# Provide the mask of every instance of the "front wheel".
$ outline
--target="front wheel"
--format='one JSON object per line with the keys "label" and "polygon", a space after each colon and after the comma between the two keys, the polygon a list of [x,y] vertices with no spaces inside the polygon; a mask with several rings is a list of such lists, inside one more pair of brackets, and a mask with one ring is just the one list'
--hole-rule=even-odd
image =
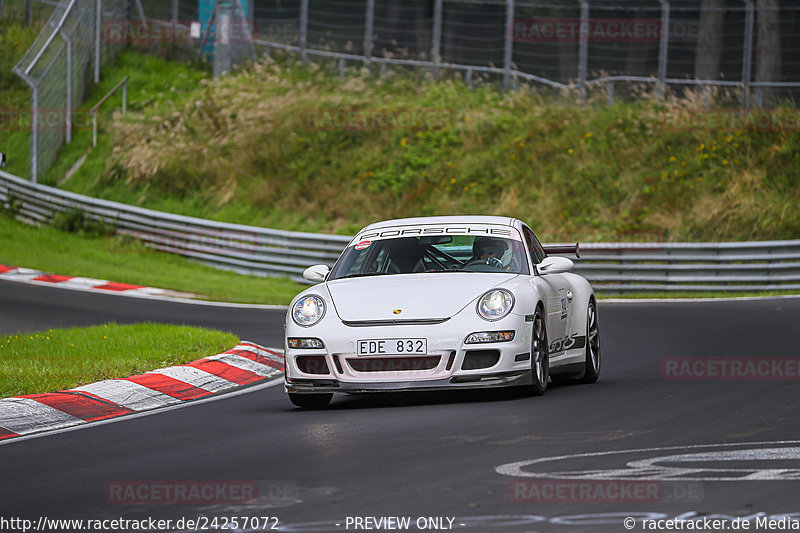
{"label": "front wheel", "polygon": [[333,397],[333,393],[321,394],[306,394],[288,393],[289,399],[295,406],[310,409],[320,409],[328,406]]}
{"label": "front wheel", "polygon": [[547,388],[549,373],[549,347],[547,339],[546,324],[541,309],[537,309],[533,322],[533,329],[531,351],[531,359],[532,381],[531,391],[533,395],[538,396],[542,395]]}

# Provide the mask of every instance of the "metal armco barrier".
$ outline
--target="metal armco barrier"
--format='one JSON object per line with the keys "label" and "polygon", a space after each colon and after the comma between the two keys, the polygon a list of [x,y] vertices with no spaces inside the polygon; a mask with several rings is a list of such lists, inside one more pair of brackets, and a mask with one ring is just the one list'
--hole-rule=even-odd
{"label": "metal armco barrier", "polygon": [[48,224],[56,213],[78,210],[88,218],[114,225],[117,234],[130,236],[156,250],[178,254],[210,265],[216,268],[261,276],[286,276],[302,282],[302,271],[311,264],[326,263],[332,264],[351,237],[285,231],[213,221],[161,212],[85,196],[30,182],[0,170],[0,203],[20,218],[36,223]]}
{"label": "metal armco barrier", "polygon": [[[156,250],[178,254],[220,269],[262,276],[285,276],[301,282],[305,267],[320,263],[331,265],[352,237],[285,231],[213,221],[161,212],[85,196],[30,182],[0,170],[0,203],[19,218],[36,223],[48,224],[56,213],[78,210],[88,218],[114,225],[117,234],[129,236]],[[575,271],[587,277],[598,291],[608,293],[668,291],[732,291],[800,290],[800,240],[708,243],[581,243],[581,259],[577,260]]]}

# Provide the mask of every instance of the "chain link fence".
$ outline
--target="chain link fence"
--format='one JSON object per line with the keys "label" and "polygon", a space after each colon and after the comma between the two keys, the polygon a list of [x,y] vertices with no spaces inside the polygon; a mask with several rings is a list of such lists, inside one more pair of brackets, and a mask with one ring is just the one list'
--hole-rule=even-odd
{"label": "chain link fence", "polygon": [[70,141],[74,109],[82,102],[88,85],[123,46],[136,45],[162,50],[165,44],[189,57],[212,54],[215,75],[231,70],[234,65],[276,49],[297,54],[301,61],[328,58],[344,77],[348,67],[396,66],[427,70],[435,77],[452,70],[471,84],[475,78],[501,82],[509,90],[523,81],[575,92],[584,100],[594,91],[612,102],[617,96],[700,90],[709,107],[739,104],[743,109],[792,102],[800,87],[800,4],[778,0],[557,0],[550,2],[515,0],[61,0],[0,0],[0,16],[25,16],[32,6],[46,6],[53,11],[42,33],[14,70],[31,87],[31,177],[34,181],[51,165],[63,143]]}
{"label": "chain link fence", "polygon": [[[92,78],[97,81],[101,67],[112,61],[122,44],[101,37],[102,29],[110,20],[128,18],[127,4],[126,0],[71,0],[59,2],[52,9],[52,13],[34,42],[14,68],[14,72],[22,78],[31,89],[30,126],[30,163],[31,179],[35,181],[38,175],[51,165],[64,143],[70,142],[75,120],[82,119],[75,116],[75,109],[83,101]],[[11,4],[26,4],[26,10],[31,2],[22,1],[10,2],[6,0],[4,10],[11,8],[18,11],[20,6]]]}
{"label": "chain link fence", "polygon": [[507,89],[524,79],[561,89],[572,88],[585,96],[592,87],[604,89],[613,100],[615,88],[637,94],[643,84],[660,93],[713,86],[708,97],[718,102],[724,97],[740,101],[743,107],[770,105],[794,98],[800,88],[800,4],[775,0],[639,0],[539,2],[508,0],[255,0],[255,43],[263,50],[282,49],[298,53],[303,60],[311,56],[336,58],[342,72],[347,64],[397,64],[429,68],[436,75],[441,68],[460,72],[471,82],[473,75],[502,80]]}

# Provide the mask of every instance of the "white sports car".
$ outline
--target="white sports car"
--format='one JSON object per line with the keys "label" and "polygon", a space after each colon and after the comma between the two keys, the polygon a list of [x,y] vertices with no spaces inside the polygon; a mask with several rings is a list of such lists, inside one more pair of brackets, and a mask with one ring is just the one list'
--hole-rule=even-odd
{"label": "white sports car", "polygon": [[319,283],[296,296],[289,307],[285,327],[285,387],[291,401],[299,407],[320,408],[327,405],[335,392],[351,393],[493,387],[527,385],[535,396],[545,392],[549,379],[555,382],[595,382],[600,372],[599,326],[594,290],[583,277],[570,272],[574,262],[564,257],[549,257],[548,253],[578,253],[577,246],[543,247],[531,229],[519,219],[491,216],[452,216],[398,219],[372,224],[360,231],[348,245],[331,270],[325,265],[310,266],[303,275],[307,280]]}

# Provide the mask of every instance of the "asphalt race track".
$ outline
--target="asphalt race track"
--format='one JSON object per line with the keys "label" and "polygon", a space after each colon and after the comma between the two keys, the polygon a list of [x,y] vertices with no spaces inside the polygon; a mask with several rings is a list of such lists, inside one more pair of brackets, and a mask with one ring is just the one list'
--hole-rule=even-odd
{"label": "asphalt race track", "polygon": [[[0,516],[32,519],[172,519],[171,532],[179,519],[214,518],[220,530],[231,517],[250,518],[248,527],[227,525],[228,530],[270,530],[275,521],[252,522],[254,517],[277,517],[282,531],[397,531],[425,529],[479,531],[626,531],[625,517],[637,518],[632,530],[645,530],[643,519],[672,519],[748,521],[752,532],[760,517],[800,516],[800,398],[798,391],[800,297],[765,300],[665,303],[599,303],[603,366],[598,384],[553,387],[539,399],[514,390],[338,397],[327,411],[294,410],[280,386],[259,386],[236,395],[151,414],[0,445]],[[153,321],[214,326],[267,346],[281,346],[283,310],[225,308],[156,301],[0,282],[0,333],[115,322]],[[206,483],[223,490],[198,501],[171,502],[154,487],[191,487]],[[145,486],[141,503],[125,500],[126,489]],[[234,490],[257,487],[256,500],[242,501]],[[409,520],[409,526],[388,520],[390,516]],[[22,531],[8,522],[0,531]],[[725,374],[734,362],[742,372]]]}

